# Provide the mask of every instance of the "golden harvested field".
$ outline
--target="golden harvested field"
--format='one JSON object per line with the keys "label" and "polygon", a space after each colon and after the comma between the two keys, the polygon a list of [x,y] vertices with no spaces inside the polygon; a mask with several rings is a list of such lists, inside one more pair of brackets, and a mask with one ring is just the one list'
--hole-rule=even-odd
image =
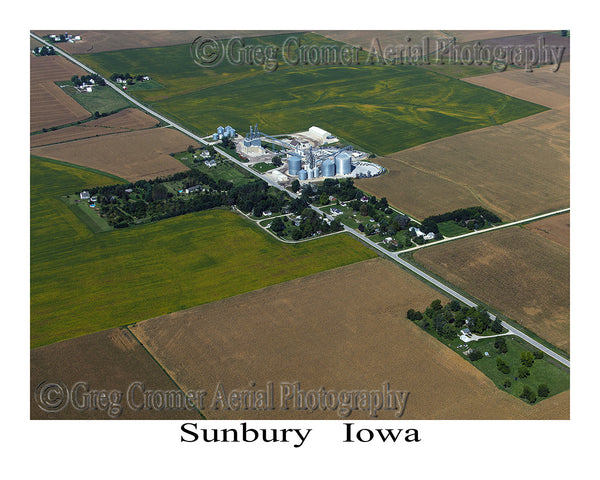
{"label": "golden harvested field", "polygon": [[126,132],[154,127],[158,122],[157,120],[144,113],[140,110],[132,108],[128,108],[114,114],[84,123],[80,125],[68,127],[34,135],[30,137],[30,146],[33,147],[58,143],[97,136]]}
{"label": "golden harvested field", "polygon": [[[259,30],[236,31],[232,30],[206,30],[202,31],[182,30],[101,30],[75,30],[67,33],[81,36],[82,40],[74,43],[60,43],[56,46],[72,54],[84,54],[135,48],[143,48],[176,45],[190,43],[200,35],[215,38],[229,38],[233,36],[248,37],[267,34],[267,32]],[[58,31],[42,30],[35,30],[36,35],[42,36],[62,33]],[[268,31],[269,34],[284,33],[284,31],[274,31]]]}
{"label": "golden harvested field", "polygon": [[37,131],[42,129],[65,124],[85,119],[90,117],[90,113],[60,89],[54,82],[62,80],[68,80],[74,75],[83,75],[88,73],[59,56],[37,57],[31,54],[30,59],[30,132]]}
{"label": "golden harvested field", "polygon": [[[528,73],[522,70],[508,70],[504,72],[462,79],[470,83],[488,88],[519,98],[549,107],[555,110],[559,110],[568,115],[570,104],[570,63],[561,63],[558,72],[552,72],[553,66],[545,66]],[[544,112],[538,115],[548,113]]]}
{"label": "golden harvested field", "polygon": [[569,69],[566,63],[555,74],[545,67],[530,73],[521,70],[474,77],[468,81],[531,101],[550,106],[551,110],[504,124],[456,135],[431,142],[386,156],[376,160],[388,169],[388,174],[377,178],[356,180],[357,186],[380,197],[385,196],[391,204],[419,218],[473,205],[481,205],[497,213],[505,221],[514,220],[567,207],[570,200],[570,150],[569,99],[568,95]]}
{"label": "golden harvested field", "polygon": [[[570,274],[569,249],[533,231],[529,228],[513,227],[471,237],[419,250],[414,255],[414,259],[425,267],[521,324],[549,342],[568,352],[570,339],[570,322],[569,318],[570,302]],[[544,229],[550,229],[546,223]]]}
{"label": "golden harvested field", "polygon": [[565,213],[567,214],[557,215],[525,225],[526,228],[568,249],[570,248],[570,213]]}
{"label": "golden harvested field", "polygon": [[[416,305],[425,305],[442,296],[392,263],[382,259],[372,259],[138,323],[130,329],[183,390],[206,390],[208,395],[202,413],[210,419],[341,419],[337,410],[317,410],[312,413],[295,409],[290,402],[288,411],[280,408],[281,384],[299,382],[301,390],[377,390],[388,381],[392,390],[410,391],[402,419],[452,419],[569,418],[569,392],[558,395],[532,407],[495,387],[493,383],[467,361],[406,319],[405,312]],[[225,391],[266,389],[267,382],[274,382],[274,409],[266,411],[250,410],[235,411],[211,408],[219,382]],[[348,419],[370,419],[368,412],[354,411]],[[394,410],[381,410],[378,418],[394,419]]]}
{"label": "golden harvested field", "polygon": [[109,173],[133,182],[142,179],[151,179],[161,176],[166,176],[189,169],[169,154],[185,150],[190,144],[197,148],[199,144],[178,131],[167,128],[156,128],[78,140],[60,144],[31,148],[31,154],[99,170]]}
{"label": "golden harvested field", "polygon": [[[170,391],[178,389],[160,367],[126,329],[116,328],[30,350],[30,383],[31,387],[30,408],[30,419],[109,419],[106,409],[88,409],[80,411],[68,404],[62,411],[49,413],[39,408],[35,398],[36,387],[43,382],[62,382],[69,390],[78,382],[86,382],[89,386],[89,390],[116,390],[124,394],[119,402],[115,397],[115,403],[121,405],[122,413],[116,418],[127,419],[165,419],[165,411],[130,408],[125,394],[132,382],[143,382],[147,391],[154,390]],[[174,419],[200,418],[200,414],[193,410],[174,410],[169,413],[169,418]],[[139,405],[136,389],[132,407]],[[81,394],[76,398],[84,398]]]}

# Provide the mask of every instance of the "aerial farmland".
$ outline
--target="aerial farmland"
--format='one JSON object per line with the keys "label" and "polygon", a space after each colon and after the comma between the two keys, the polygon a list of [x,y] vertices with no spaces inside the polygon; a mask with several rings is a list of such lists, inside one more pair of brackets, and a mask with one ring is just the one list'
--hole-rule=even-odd
{"label": "aerial farmland", "polygon": [[[376,32],[325,31],[303,32],[79,31],[67,32],[32,31],[30,147],[31,418],[67,419],[106,418],[243,420],[300,419],[570,419],[570,95],[569,39],[566,31]],[[529,71],[516,62],[497,72],[488,65],[453,65],[419,60],[435,48],[393,65],[380,60],[365,39],[380,35],[383,46],[409,36],[440,38],[466,49],[473,41],[507,48],[545,36],[562,50],[561,65],[538,64]],[[176,395],[202,391],[207,395],[187,399],[186,408],[132,409],[122,404],[109,411],[40,408],[44,383],[52,378],[69,386],[83,373],[100,388],[125,392],[142,379],[151,389]],[[296,382],[309,389],[363,392],[387,386],[409,394],[402,410],[382,411],[378,416],[357,404],[347,417],[337,408],[266,408],[255,399],[280,394]],[[206,36],[222,46],[243,44],[245,48],[204,69],[196,41]],[[254,399],[243,408],[215,408],[215,388]],[[351,52],[329,65],[323,52]],[[344,170],[324,170],[344,153]],[[40,55],[40,45],[55,48],[56,54]],[[279,56],[257,55],[277,45]]]}

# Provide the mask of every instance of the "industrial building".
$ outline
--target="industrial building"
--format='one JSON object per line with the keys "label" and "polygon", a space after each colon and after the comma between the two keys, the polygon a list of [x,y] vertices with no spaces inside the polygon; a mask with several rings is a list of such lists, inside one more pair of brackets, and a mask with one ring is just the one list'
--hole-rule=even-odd
{"label": "industrial building", "polygon": [[261,138],[261,134],[258,129],[258,124],[256,124],[254,128],[250,125],[250,130],[242,142],[240,150],[243,155],[248,156],[252,156],[261,155],[265,154],[265,149],[262,148]]}
{"label": "industrial building", "polygon": [[353,157],[351,153],[353,147],[349,146],[341,149],[337,148],[329,147],[325,149],[314,149],[311,147],[304,154],[302,159],[298,154],[290,155],[288,159],[288,174],[291,176],[298,176],[300,180],[309,180],[324,177],[334,177],[337,175],[342,175],[346,176],[352,174],[353,166],[352,161]]}
{"label": "industrial building", "polygon": [[[283,160],[287,160],[287,167],[279,168],[279,173],[305,181],[334,177],[367,177],[379,175],[385,170],[378,165],[366,161],[368,153],[353,150],[352,146],[340,147],[329,144],[338,140],[334,135],[316,126],[311,126],[308,131],[290,135],[274,137],[259,131],[258,124],[250,125],[249,131],[243,139],[239,136],[235,137],[235,130],[230,127],[219,127],[212,138],[216,140],[228,137],[234,139],[238,153],[251,161],[268,162],[273,155],[281,156]],[[264,146],[272,143],[272,151]]]}

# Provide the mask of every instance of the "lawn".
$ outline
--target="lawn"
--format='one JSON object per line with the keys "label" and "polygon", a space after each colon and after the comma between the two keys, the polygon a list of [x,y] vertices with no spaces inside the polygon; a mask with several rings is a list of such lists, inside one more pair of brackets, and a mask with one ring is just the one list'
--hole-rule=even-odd
{"label": "lawn", "polygon": [[437,224],[440,233],[445,237],[452,237],[471,232],[468,228],[462,227],[455,222],[451,220],[452,221],[441,222]]}
{"label": "lawn", "polygon": [[92,92],[81,93],[75,89],[70,81],[57,82],[62,88],[62,90],[69,95],[92,114],[97,111],[101,114],[104,113],[110,113],[133,106],[125,97],[117,93],[110,86],[98,86],[94,87]]}
{"label": "lawn", "polygon": [[217,181],[222,179],[225,180],[230,181],[236,185],[247,183],[255,181],[256,177],[230,161],[226,160],[219,160],[216,166],[212,167],[208,167],[204,162],[204,159],[199,157],[197,162],[194,162],[193,155],[187,152],[174,154],[174,157],[190,168],[194,168],[209,175]]}
{"label": "lawn", "polygon": [[276,167],[271,163],[261,162],[259,163],[253,164],[252,167],[256,170],[261,173],[264,173]]}
{"label": "lawn", "polygon": [[[509,352],[502,354],[498,353],[494,346],[495,338],[470,343],[469,346],[482,352],[487,351],[490,355],[472,363],[475,366],[494,381],[498,387],[518,397],[522,392],[525,385],[529,386],[533,391],[537,392],[538,385],[544,383],[550,387],[550,396],[557,394],[570,388],[570,376],[568,368],[558,364],[547,357],[535,360],[533,365],[529,369],[531,375],[524,379],[518,378],[517,371],[521,365],[520,356],[521,352],[527,350],[534,351],[533,347],[517,338],[512,336],[505,336]],[[496,364],[497,358],[502,358],[510,368],[509,374],[504,374],[499,371]],[[504,389],[503,384],[507,378],[512,382],[510,387]],[[541,401],[544,398],[538,397],[537,402]]]}
{"label": "lawn", "polygon": [[31,346],[35,347],[176,311],[377,256],[348,235],[337,235],[298,245],[285,245],[234,213],[224,210],[213,210],[185,215],[151,224],[94,234],[59,198],[64,195],[76,193],[87,187],[115,183],[115,178],[31,156],[31,248],[30,252],[31,322]]}
{"label": "lawn", "polygon": [[[262,131],[273,135],[307,130],[311,125],[317,125],[352,143],[358,148],[380,155],[384,155],[447,136],[502,123],[543,111],[544,107],[461,81],[434,71],[412,66],[361,65],[343,66],[282,66],[274,72],[265,72],[262,67],[229,65],[226,61],[211,69],[199,67],[192,61],[188,44],[169,47],[126,50],[79,56],[81,60],[106,75],[119,71],[141,71],[163,85],[163,89],[138,91],[131,93],[165,115],[202,135],[212,133],[218,125],[229,125],[244,133],[250,124],[258,123]],[[302,43],[332,43],[329,39],[312,34],[302,34]],[[284,42],[280,35],[246,41],[276,44]]]}

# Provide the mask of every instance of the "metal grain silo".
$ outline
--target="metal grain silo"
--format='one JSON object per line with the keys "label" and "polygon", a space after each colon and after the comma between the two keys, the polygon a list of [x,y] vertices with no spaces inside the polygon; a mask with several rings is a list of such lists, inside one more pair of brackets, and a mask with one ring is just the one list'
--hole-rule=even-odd
{"label": "metal grain silo", "polygon": [[298,172],[299,181],[300,180],[307,180],[308,176],[308,174],[306,170],[303,169]]}
{"label": "metal grain silo", "polygon": [[337,155],[335,159],[336,169],[337,174],[341,174],[343,175],[351,173],[352,168],[351,161],[351,156],[347,151],[343,151]]}
{"label": "metal grain silo", "polygon": [[288,171],[290,175],[297,175],[301,168],[301,164],[302,164],[300,157],[296,156],[291,156],[288,160]]}
{"label": "metal grain silo", "polygon": [[336,172],[336,166],[334,161],[330,159],[323,161],[321,166],[322,168],[322,173],[323,177],[334,177]]}

